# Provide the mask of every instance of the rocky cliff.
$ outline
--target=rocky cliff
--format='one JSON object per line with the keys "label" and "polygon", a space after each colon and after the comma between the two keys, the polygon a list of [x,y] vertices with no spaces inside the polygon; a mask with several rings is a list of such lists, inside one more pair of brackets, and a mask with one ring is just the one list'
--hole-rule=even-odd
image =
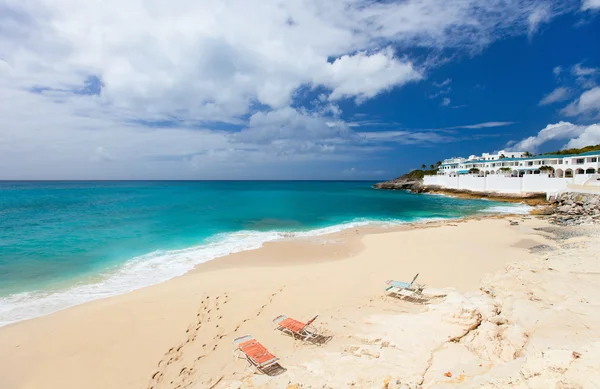
{"label": "rocky cliff", "polygon": [[422,179],[416,179],[402,176],[392,180],[375,184],[373,187],[376,189],[397,190],[408,190],[412,191],[419,192],[423,189],[423,184]]}
{"label": "rocky cliff", "polygon": [[554,201],[546,213],[551,215],[550,219],[554,224],[567,225],[600,224],[600,195],[594,194],[575,193],[569,192],[561,195]]}
{"label": "rocky cliff", "polygon": [[526,203],[530,205],[540,205],[547,204],[545,193],[528,193],[518,194],[491,192],[478,192],[467,190],[446,188],[439,186],[424,186],[422,179],[416,178],[408,174],[392,180],[375,184],[373,187],[376,189],[393,190],[407,190],[414,193],[421,193],[442,194],[460,198],[479,199],[487,199],[493,201]]}

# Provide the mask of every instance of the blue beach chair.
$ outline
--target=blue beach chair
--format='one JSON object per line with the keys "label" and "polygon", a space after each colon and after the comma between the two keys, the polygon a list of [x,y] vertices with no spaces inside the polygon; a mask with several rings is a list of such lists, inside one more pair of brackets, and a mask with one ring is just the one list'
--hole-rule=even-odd
{"label": "blue beach chair", "polygon": [[394,297],[405,298],[413,298],[421,295],[425,285],[421,285],[415,282],[419,275],[418,272],[414,277],[410,283],[392,280],[388,280],[384,283],[387,285],[385,290],[386,294],[390,295]]}

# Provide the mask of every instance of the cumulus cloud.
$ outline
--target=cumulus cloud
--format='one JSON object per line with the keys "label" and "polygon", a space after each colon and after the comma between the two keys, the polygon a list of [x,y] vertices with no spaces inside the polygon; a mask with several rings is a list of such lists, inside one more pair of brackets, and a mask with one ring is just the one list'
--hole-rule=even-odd
{"label": "cumulus cloud", "polygon": [[564,148],[580,148],[591,145],[595,145],[600,144],[600,124],[593,124],[584,128],[578,137],[571,140],[566,144]]}
{"label": "cumulus cloud", "polygon": [[358,102],[371,98],[383,91],[410,81],[419,80],[422,76],[420,72],[416,70],[410,62],[402,62],[394,57],[394,51],[390,48],[370,55],[365,52],[361,52],[354,55],[344,55],[327,66],[327,71],[315,76],[314,83],[329,87],[332,91],[329,97],[332,100],[338,100],[345,97],[356,97]]}
{"label": "cumulus cloud", "polygon": [[318,145],[324,149],[335,149],[335,143],[339,143],[340,140],[350,138],[352,134],[345,122],[328,122],[321,116],[302,113],[289,107],[267,112],[258,112],[249,119],[249,126],[241,131],[230,136],[233,141],[248,144],[278,144],[282,142],[289,142],[297,144],[308,141],[312,145]]}
{"label": "cumulus cloud", "polygon": [[554,124],[550,124],[540,131],[535,136],[531,136],[511,145],[511,149],[515,150],[535,152],[544,144],[553,140],[565,140],[569,139],[569,142],[565,144],[565,148],[574,147],[582,147],[587,145],[600,143],[600,137],[598,137],[598,124],[588,126],[576,125],[569,122],[561,122]]}
{"label": "cumulus cloud", "polygon": [[[220,2],[187,0],[130,2],[114,0],[30,0],[3,0],[0,16],[0,115],[3,119],[0,147],[0,165],[9,167],[0,173],[9,178],[149,178],[174,176],[195,178],[220,176],[216,169],[209,169],[211,162],[225,173],[234,163],[251,171],[251,164],[267,161],[348,158],[375,150],[375,146],[359,148],[347,125],[338,121],[340,100],[350,99],[360,103],[396,87],[422,79],[435,61],[406,57],[413,46],[436,52],[444,48],[475,53],[498,39],[525,34],[558,15],[579,6],[576,1],[547,1],[541,14],[539,2],[532,0],[412,0],[377,2],[362,0],[323,1],[319,0],[225,0]],[[303,111],[299,90],[323,91],[326,102],[313,112]],[[238,177],[247,175],[238,169]]]}
{"label": "cumulus cloud", "polygon": [[570,92],[569,88],[563,87],[558,87],[551,92],[543,97],[538,104],[540,106],[552,104],[556,102],[563,101],[569,98]]}
{"label": "cumulus cloud", "polygon": [[600,87],[596,87],[582,93],[580,97],[562,110],[562,113],[569,116],[585,115],[596,116],[600,115]]}
{"label": "cumulus cloud", "polygon": [[451,99],[447,97],[446,97],[444,98],[443,98],[441,103],[440,104],[440,105],[446,107],[444,106],[449,106],[451,102]]}

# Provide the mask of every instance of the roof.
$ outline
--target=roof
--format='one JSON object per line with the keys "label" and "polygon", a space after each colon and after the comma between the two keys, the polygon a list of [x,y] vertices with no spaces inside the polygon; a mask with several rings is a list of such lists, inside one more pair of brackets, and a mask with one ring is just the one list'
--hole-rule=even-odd
{"label": "roof", "polygon": [[[489,163],[498,163],[515,161],[536,160],[562,159],[567,158],[573,158],[591,156],[600,156],[600,150],[592,151],[579,154],[570,154],[560,155],[556,154],[544,155],[540,155],[528,157],[518,158],[505,158],[492,160],[488,160],[480,159],[461,162],[464,164]],[[442,166],[456,165],[458,163],[452,163],[450,164],[442,164]]]}

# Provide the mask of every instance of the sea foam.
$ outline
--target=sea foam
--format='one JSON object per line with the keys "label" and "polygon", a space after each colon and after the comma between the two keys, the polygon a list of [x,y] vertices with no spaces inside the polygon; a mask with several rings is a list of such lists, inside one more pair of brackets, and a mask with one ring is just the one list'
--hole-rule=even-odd
{"label": "sea foam", "polygon": [[[385,225],[390,226],[407,223],[407,220],[381,220],[357,219],[353,221],[308,231],[242,231],[216,235],[201,245],[179,250],[157,251],[130,259],[121,265],[92,278],[81,280],[76,283],[61,289],[19,293],[0,298],[0,326],[45,315],[84,303],[121,294],[163,282],[186,273],[199,264],[234,253],[259,248],[265,243],[288,238],[319,236],[367,225]],[[531,207],[520,205],[507,205],[505,206],[493,206],[481,211],[488,213],[528,213]],[[422,218],[409,221],[414,223],[443,220],[439,218]]]}
{"label": "sea foam", "polygon": [[19,293],[0,298],[0,327],[8,324],[41,316],[84,303],[125,293],[148,286],[160,283],[184,274],[200,264],[214,259],[238,252],[260,248],[264,243],[288,238],[318,236],[332,233],[369,224],[395,224],[400,222],[359,219],[352,222],[306,231],[269,231],[265,232],[243,231],[216,235],[208,240],[205,244],[180,250],[157,251],[130,259],[123,264],[91,279],[82,280],[63,289]]}

